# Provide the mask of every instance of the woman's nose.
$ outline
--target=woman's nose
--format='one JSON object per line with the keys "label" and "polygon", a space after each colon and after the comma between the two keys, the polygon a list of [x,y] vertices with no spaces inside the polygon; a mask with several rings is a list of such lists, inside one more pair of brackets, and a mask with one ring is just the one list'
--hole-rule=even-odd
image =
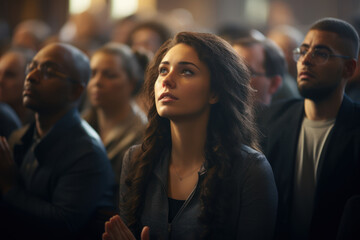
{"label": "woman's nose", "polygon": [[93,74],[90,80],[91,81],[93,85],[100,86],[102,82],[102,77],[100,73],[95,73],[97,74]]}
{"label": "woman's nose", "polygon": [[176,77],[173,71],[170,71],[167,75],[163,77],[163,81],[162,83],[163,87],[173,88],[176,87],[176,81],[175,77]]}

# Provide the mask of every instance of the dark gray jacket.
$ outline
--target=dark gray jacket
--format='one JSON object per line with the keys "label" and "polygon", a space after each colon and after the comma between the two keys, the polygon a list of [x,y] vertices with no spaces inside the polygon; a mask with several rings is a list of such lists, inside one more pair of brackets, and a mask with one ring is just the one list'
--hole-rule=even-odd
{"label": "dark gray jacket", "polygon": [[[264,155],[246,146],[242,146],[243,161],[235,161],[234,167],[238,170],[238,174],[234,176],[233,193],[233,197],[227,201],[231,204],[233,210],[229,214],[232,232],[228,236],[236,236],[236,239],[271,239],[273,235],[273,231],[275,224],[277,205],[277,192],[271,168]],[[199,181],[196,187],[177,214],[170,225],[168,222],[168,196],[167,191],[169,155],[170,150],[163,150],[161,159],[156,164],[147,186],[144,210],[141,215],[141,226],[150,226],[150,239],[198,239],[203,229],[199,222],[198,217],[200,214],[200,184],[206,174],[205,168],[199,172]],[[140,146],[136,146],[129,149],[124,158],[123,164],[123,170],[120,183],[120,201],[123,201],[126,188],[124,181],[129,170],[129,163],[132,157],[133,153]],[[120,209],[121,216],[126,221],[124,217],[124,209]]]}

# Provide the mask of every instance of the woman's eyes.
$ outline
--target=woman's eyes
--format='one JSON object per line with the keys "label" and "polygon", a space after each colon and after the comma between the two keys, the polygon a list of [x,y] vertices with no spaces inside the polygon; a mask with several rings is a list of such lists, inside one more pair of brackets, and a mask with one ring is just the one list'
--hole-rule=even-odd
{"label": "woman's eyes", "polygon": [[163,67],[162,67],[160,68],[159,69],[159,74],[166,74],[167,73],[167,69]]}
{"label": "woman's eyes", "polygon": [[183,76],[184,75],[190,76],[194,74],[193,71],[192,71],[188,69],[183,69],[182,72]]}
{"label": "woman's eyes", "polygon": [[[190,76],[194,75],[194,72],[192,70],[188,69],[180,69],[180,71],[179,71],[181,75]],[[162,75],[166,74],[168,73],[168,69],[164,67],[161,67],[159,70],[159,74]]]}

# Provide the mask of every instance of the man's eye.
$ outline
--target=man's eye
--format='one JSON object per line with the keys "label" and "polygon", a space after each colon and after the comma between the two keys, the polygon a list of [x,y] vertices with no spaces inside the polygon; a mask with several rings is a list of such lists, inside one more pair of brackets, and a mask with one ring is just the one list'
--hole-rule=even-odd
{"label": "man's eye", "polygon": [[305,56],[307,54],[308,50],[300,50],[299,52],[301,56]]}
{"label": "man's eye", "polygon": [[327,58],[328,57],[328,53],[326,52],[320,51],[316,51],[314,52],[315,56],[317,56],[323,58]]}
{"label": "man's eye", "polygon": [[33,71],[36,67],[33,63],[32,65],[28,65],[26,68],[26,72],[28,73]]}
{"label": "man's eye", "polygon": [[45,63],[44,64],[40,66],[40,70],[41,69],[45,72],[47,73],[56,72],[58,71],[55,67],[49,64]]}

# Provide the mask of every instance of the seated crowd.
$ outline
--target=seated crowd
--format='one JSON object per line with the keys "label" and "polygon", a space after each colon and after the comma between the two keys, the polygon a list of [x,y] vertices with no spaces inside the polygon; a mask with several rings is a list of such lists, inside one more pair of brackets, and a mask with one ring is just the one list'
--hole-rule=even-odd
{"label": "seated crowd", "polygon": [[[360,104],[359,36],[355,28],[347,22],[336,18],[323,18],[313,23],[304,35],[288,25],[270,30],[266,36],[254,29],[232,27],[217,34],[188,31],[173,31],[165,25],[154,21],[143,21],[134,16],[118,21],[108,42],[81,40],[65,42],[59,38],[47,38],[50,30],[37,21],[22,23],[15,31],[12,44],[0,57],[0,239],[101,239],[105,240],[140,239],[360,239]],[[126,36],[115,36],[120,32]]]}

